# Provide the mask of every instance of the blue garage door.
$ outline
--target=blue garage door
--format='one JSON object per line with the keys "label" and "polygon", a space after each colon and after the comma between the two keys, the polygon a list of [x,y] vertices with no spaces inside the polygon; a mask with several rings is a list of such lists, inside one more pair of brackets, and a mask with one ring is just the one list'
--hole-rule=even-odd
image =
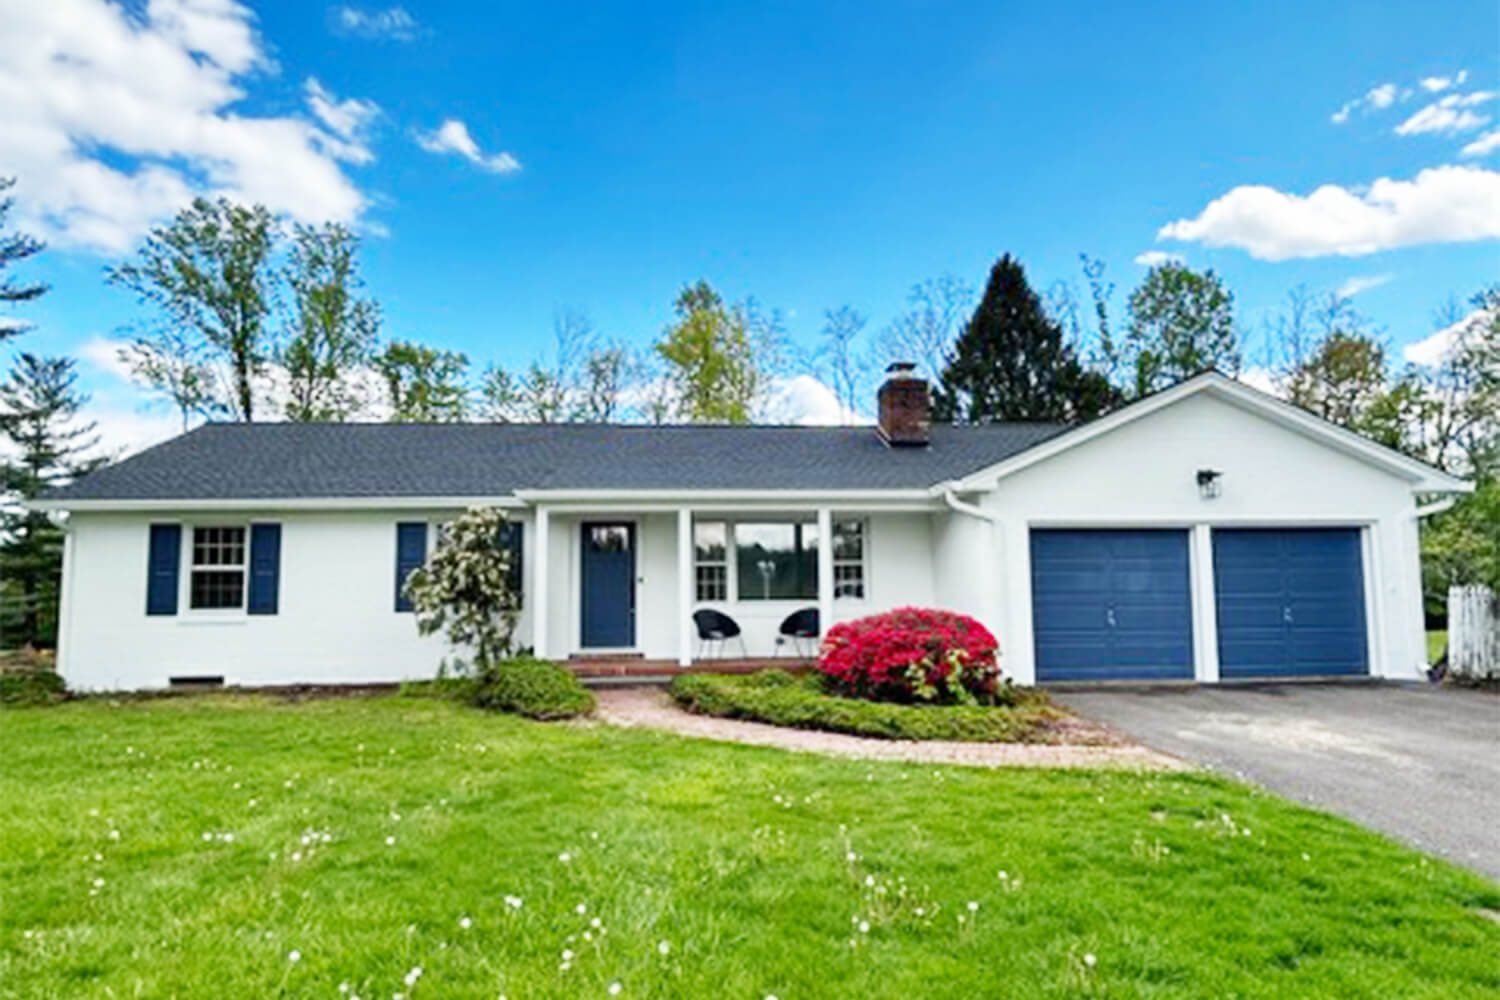
{"label": "blue garage door", "polygon": [[1220,669],[1222,678],[1353,675],[1368,673],[1367,639],[1361,543],[1358,529],[1214,530],[1214,558]]}
{"label": "blue garage door", "polygon": [[1190,679],[1194,676],[1187,532],[1183,531],[1138,530],[1036,530],[1031,533],[1032,597],[1038,681]]}

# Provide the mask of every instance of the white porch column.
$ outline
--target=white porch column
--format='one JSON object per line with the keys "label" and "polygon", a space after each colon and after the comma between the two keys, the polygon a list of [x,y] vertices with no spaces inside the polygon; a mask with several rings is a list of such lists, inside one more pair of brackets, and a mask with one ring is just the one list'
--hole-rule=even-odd
{"label": "white porch column", "polygon": [[832,625],[834,588],[834,570],[831,510],[825,506],[817,509],[818,557],[818,604],[820,631],[824,635]]}
{"label": "white porch column", "polygon": [[535,533],[534,554],[532,558],[533,570],[533,591],[531,604],[532,624],[532,642],[535,658],[546,659],[551,655],[548,637],[549,562],[551,553],[549,514],[547,508],[539,505],[535,510],[534,527]]}
{"label": "white porch column", "polygon": [[693,599],[695,588],[694,574],[692,512],[689,508],[684,507],[677,510],[677,550],[678,662],[683,668],[691,665],[694,634],[691,619]]}

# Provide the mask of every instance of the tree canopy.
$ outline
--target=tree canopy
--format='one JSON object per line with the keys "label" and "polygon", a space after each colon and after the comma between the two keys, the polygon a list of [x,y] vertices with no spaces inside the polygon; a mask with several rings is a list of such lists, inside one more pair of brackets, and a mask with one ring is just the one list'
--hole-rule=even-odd
{"label": "tree canopy", "polygon": [[1061,325],[1049,315],[1030,286],[1021,263],[1006,253],[994,265],[981,300],[959,336],[934,393],[933,419],[970,423],[1005,421],[1073,421],[1094,418],[1117,401],[1117,395],[1102,374],[1084,368],[1074,347],[1066,342]]}

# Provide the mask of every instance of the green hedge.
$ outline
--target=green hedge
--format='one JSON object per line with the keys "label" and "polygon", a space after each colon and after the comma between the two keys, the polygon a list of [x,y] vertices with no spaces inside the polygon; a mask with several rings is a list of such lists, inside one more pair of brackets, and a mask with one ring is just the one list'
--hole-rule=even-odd
{"label": "green hedge", "polygon": [[56,704],[67,697],[64,681],[55,671],[47,667],[32,667],[0,671],[0,704],[11,706],[32,706]]}
{"label": "green hedge", "polygon": [[501,662],[481,671],[472,688],[471,701],[480,707],[516,713],[537,719],[562,719],[589,713],[595,708],[595,699],[572,672],[554,663],[526,658],[520,658]]}
{"label": "green hedge", "polygon": [[789,727],[822,730],[889,739],[982,742],[1046,742],[1051,738],[1049,723],[1062,716],[1042,691],[1016,688],[1016,704],[998,707],[885,703],[840,697],[825,693],[817,676],[798,677],[777,669],[749,675],[687,674],[674,679],[669,692],[682,707],[695,713],[764,722]]}

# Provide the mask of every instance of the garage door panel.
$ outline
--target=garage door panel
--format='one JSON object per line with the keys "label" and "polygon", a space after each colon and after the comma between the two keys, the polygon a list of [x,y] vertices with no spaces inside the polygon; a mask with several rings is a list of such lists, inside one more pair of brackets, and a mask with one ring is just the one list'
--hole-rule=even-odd
{"label": "garage door panel", "polygon": [[1193,673],[1187,535],[1181,531],[1108,531],[1038,530],[1032,532],[1032,603],[1038,679],[1042,681],[1115,679],[1191,678]]}
{"label": "garage door panel", "polygon": [[1368,670],[1362,552],[1358,528],[1316,529],[1219,529],[1214,532],[1215,586],[1221,677],[1293,676],[1365,674]]}

